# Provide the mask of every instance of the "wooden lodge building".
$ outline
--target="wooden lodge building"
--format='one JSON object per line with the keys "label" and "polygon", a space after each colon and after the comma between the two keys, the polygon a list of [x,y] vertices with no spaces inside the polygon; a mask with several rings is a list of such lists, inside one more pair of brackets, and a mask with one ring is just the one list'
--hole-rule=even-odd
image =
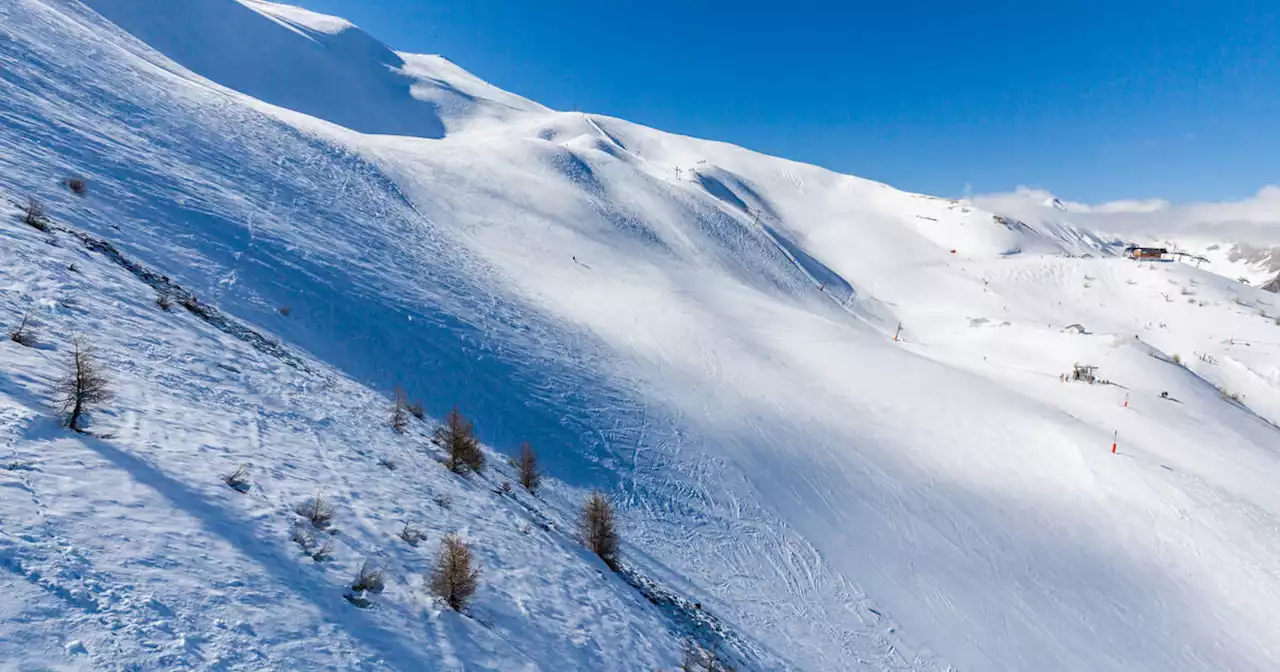
{"label": "wooden lodge building", "polygon": [[1130,245],[1125,250],[1125,256],[1130,259],[1155,261],[1166,260],[1169,253],[1166,248],[1144,247]]}

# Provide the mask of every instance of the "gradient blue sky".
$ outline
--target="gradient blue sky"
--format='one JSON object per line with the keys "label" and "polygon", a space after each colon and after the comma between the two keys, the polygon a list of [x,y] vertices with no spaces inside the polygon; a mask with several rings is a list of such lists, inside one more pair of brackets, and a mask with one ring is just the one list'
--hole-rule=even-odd
{"label": "gradient blue sky", "polygon": [[677,132],[736,144],[937,195],[1009,191],[1019,184],[1043,187],[1072,200],[1092,201],[1159,196],[1175,202],[1239,199],[1280,181],[1280,1],[1221,0],[1217,1],[972,2],[921,0],[898,2],[763,2],[512,0],[291,0],[313,10],[345,16],[397,50],[442,54],[480,77],[557,109],[598,112]]}

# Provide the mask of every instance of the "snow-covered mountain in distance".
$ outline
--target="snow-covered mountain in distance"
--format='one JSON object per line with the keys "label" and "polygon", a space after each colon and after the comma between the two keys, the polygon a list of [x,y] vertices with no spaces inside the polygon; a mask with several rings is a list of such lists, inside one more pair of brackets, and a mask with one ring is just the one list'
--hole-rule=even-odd
{"label": "snow-covered mountain in distance", "polygon": [[1196,237],[1177,236],[1157,241],[1168,249],[1187,253],[1203,259],[1201,267],[1214,273],[1252,285],[1263,287],[1280,276],[1280,245],[1258,245],[1245,241],[1215,240]]}
{"label": "snow-covered mountain in distance", "polygon": [[1098,231],[1100,236],[1118,245],[1127,243],[1160,247],[1195,257],[1189,260],[1198,267],[1231,279],[1262,287],[1274,287],[1280,280],[1280,213],[1280,187],[1264,187],[1252,198],[1232,203],[1196,203],[1176,206],[1161,199],[1131,200],[1094,205],[1065,201],[1042,190],[1023,187],[1012,193],[975,197],[975,203],[999,213],[1043,226],[1063,225],[1073,228]]}
{"label": "snow-covered mountain in distance", "polygon": [[[8,329],[30,311],[39,326],[38,347],[0,343],[0,578],[10,598],[0,609],[0,660],[14,668],[673,670],[684,638],[698,639],[747,670],[1263,670],[1277,668],[1280,435],[1280,328],[1275,296],[1184,264],[1133,264],[1075,219],[1030,217],[983,204],[905,193],[883,184],[602,116],[555,111],[493,87],[440,57],[396,53],[344,20],[257,0],[19,0],[0,6],[0,189],[8,199],[40,198],[54,225],[47,233],[21,223],[13,207],[0,220],[0,317]],[[437,464],[428,421],[396,435],[386,417],[395,384],[422,400],[430,421],[460,407],[491,451],[486,472],[458,477]],[[64,370],[73,334],[93,341],[116,395],[92,416],[93,437],[58,428],[50,387]],[[438,540],[451,531],[471,542],[484,573],[474,602],[459,615],[424,587]],[[614,573],[579,546],[572,527],[584,493],[599,487],[619,506],[623,573]],[[290,539],[298,505],[320,492],[336,504],[330,560],[317,562]],[[515,477],[503,459],[527,441],[539,450],[549,480],[537,497],[501,485]],[[362,610],[341,598],[365,560],[387,570],[387,588]],[[241,495],[221,478],[249,462],[253,488]],[[1074,364],[1097,365],[1098,385],[1064,381]],[[176,293],[192,310],[157,308],[156,289]],[[397,537],[408,521],[428,536],[418,547]],[[73,174],[86,180],[83,198],[58,184]]]}

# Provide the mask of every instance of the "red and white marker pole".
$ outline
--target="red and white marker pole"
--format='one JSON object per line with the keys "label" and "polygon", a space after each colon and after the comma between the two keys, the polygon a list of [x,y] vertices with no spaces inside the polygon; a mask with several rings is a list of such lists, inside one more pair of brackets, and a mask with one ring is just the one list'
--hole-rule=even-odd
{"label": "red and white marker pole", "polygon": [[1129,394],[1127,391],[1125,397],[1123,404],[1123,408],[1127,408],[1129,399]]}
{"label": "red and white marker pole", "polygon": [[1111,451],[1114,455],[1117,452],[1118,430],[1113,431],[1113,443]]}

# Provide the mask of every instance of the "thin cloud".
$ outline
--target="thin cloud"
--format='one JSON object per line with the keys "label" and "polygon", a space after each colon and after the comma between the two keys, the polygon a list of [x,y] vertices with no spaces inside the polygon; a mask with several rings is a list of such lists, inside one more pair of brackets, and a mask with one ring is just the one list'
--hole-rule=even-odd
{"label": "thin cloud", "polygon": [[1192,203],[1175,205],[1164,199],[1130,199],[1093,204],[1062,200],[1046,190],[1021,186],[1012,192],[973,196],[972,202],[983,209],[1026,221],[1045,222],[1064,221],[1100,232],[1134,238],[1155,238],[1177,236],[1272,245],[1280,243],[1280,185],[1267,185],[1250,198],[1237,201]]}

